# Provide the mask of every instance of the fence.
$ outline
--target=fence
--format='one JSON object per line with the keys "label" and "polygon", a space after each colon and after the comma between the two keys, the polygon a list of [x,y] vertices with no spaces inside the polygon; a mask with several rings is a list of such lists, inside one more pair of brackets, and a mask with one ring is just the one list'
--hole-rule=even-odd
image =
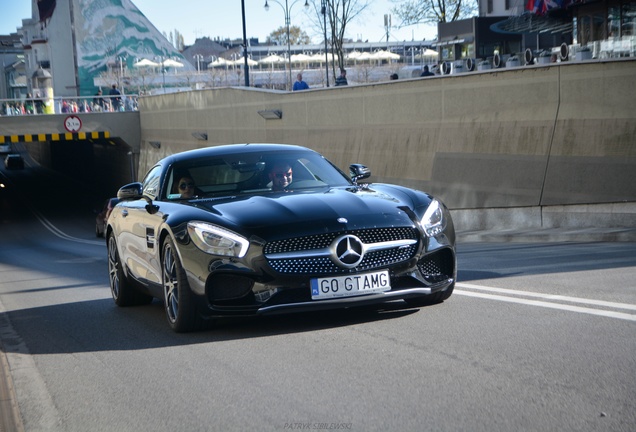
{"label": "fence", "polygon": [[67,97],[41,98],[0,99],[0,116],[32,115],[47,114],[81,113],[100,112],[123,112],[138,111],[138,95],[134,94],[129,94],[116,97],[111,96]]}

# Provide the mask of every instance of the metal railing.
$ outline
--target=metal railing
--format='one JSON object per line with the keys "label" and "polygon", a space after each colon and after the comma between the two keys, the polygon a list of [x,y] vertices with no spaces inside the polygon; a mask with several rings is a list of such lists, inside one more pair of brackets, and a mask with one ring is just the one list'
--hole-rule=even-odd
{"label": "metal railing", "polygon": [[0,99],[0,116],[39,115],[54,114],[77,113],[86,113],[129,112],[138,111],[138,95],[134,94],[114,96],[97,96],[38,98]]}

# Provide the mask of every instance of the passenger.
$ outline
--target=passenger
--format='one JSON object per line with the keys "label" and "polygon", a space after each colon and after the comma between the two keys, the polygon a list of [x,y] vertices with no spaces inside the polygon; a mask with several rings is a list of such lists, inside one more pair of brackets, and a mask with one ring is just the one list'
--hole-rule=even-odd
{"label": "passenger", "polygon": [[195,194],[195,187],[194,182],[191,177],[185,176],[180,178],[178,184],[177,182],[178,187],[178,191],[182,198],[192,198]]}
{"label": "passenger", "polygon": [[271,168],[269,172],[269,178],[272,183],[272,191],[282,191],[291,184],[292,180],[292,170],[291,166],[287,163],[283,162],[279,162],[274,164]]}

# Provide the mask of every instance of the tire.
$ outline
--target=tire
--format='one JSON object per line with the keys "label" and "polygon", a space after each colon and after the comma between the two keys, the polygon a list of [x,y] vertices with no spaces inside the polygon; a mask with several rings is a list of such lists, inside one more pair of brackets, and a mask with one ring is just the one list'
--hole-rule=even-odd
{"label": "tire", "polygon": [[164,305],[168,322],[173,331],[178,333],[195,331],[199,327],[200,321],[184,269],[181,264],[174,244],[171,238],[167,238],[162,249],[162,283],[164,295]]}
{"label": "tire", "polygon": [[438,292],[434,294],[426,296],[414,298],[405,299],[405,301],[408,305],[416,307],[420,307],[432,305],[440,303],[446,300],[451,296],[454,289],[455,283],[452,283],[446,290]]}
{"label": "tire", "polygon": [[107,245],[108,249],[108,259],[109,281],[112,296],[114,301],[118,306],[123,307],[136,305],[149,304],[152,300],[152,296],[147,295],[136,290],[134,288],[124,273],[123,268],[117,248],[117,243],[113,234],[108,237]]}

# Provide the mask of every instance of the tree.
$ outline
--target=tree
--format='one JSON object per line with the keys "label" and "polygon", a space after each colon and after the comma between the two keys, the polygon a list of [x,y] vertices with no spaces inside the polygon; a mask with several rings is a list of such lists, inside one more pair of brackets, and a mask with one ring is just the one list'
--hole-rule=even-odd
{"label": "tree", "polygon": [[[290,42],[292,45],[309,44],[311,43],[311,39],[305,31],[301,30],[301,28],[297,26],[290,26]],[[266,43],[271,45],[275,44],[283,46],[287,45],[287,26],[282,26],[276,30],[271,33],[267,38],[267,42]]]}
{"label": "tree", "polygon": [[403,1],[391,10],[401,21],[400,27],[418,24],[433,24],[441,22],[450,22],[471,17],[476,15],[478,11],[478,4],[477,0],[410,0]]}
{"label": "tree", "polygon": [[[371,0],[311,0],[311,4],[316,16],[311,16],[315,26],[321,30],[321,34],[324,34],[324,29],[323,22],[326,21],[327,31],[327,38],[331,43],[331,50],[332,54],[336,55],[338,60],[338,69],[344,68],[344,62],[345,58],[343,49],[345,38],[347,24],[360,16],[369,5]],[[323,12],[322,5],[323,1],[327,5],[324,11],[327,20],[323,20]],[[333,76],[336,76],[336,65],[332,63]]]}

